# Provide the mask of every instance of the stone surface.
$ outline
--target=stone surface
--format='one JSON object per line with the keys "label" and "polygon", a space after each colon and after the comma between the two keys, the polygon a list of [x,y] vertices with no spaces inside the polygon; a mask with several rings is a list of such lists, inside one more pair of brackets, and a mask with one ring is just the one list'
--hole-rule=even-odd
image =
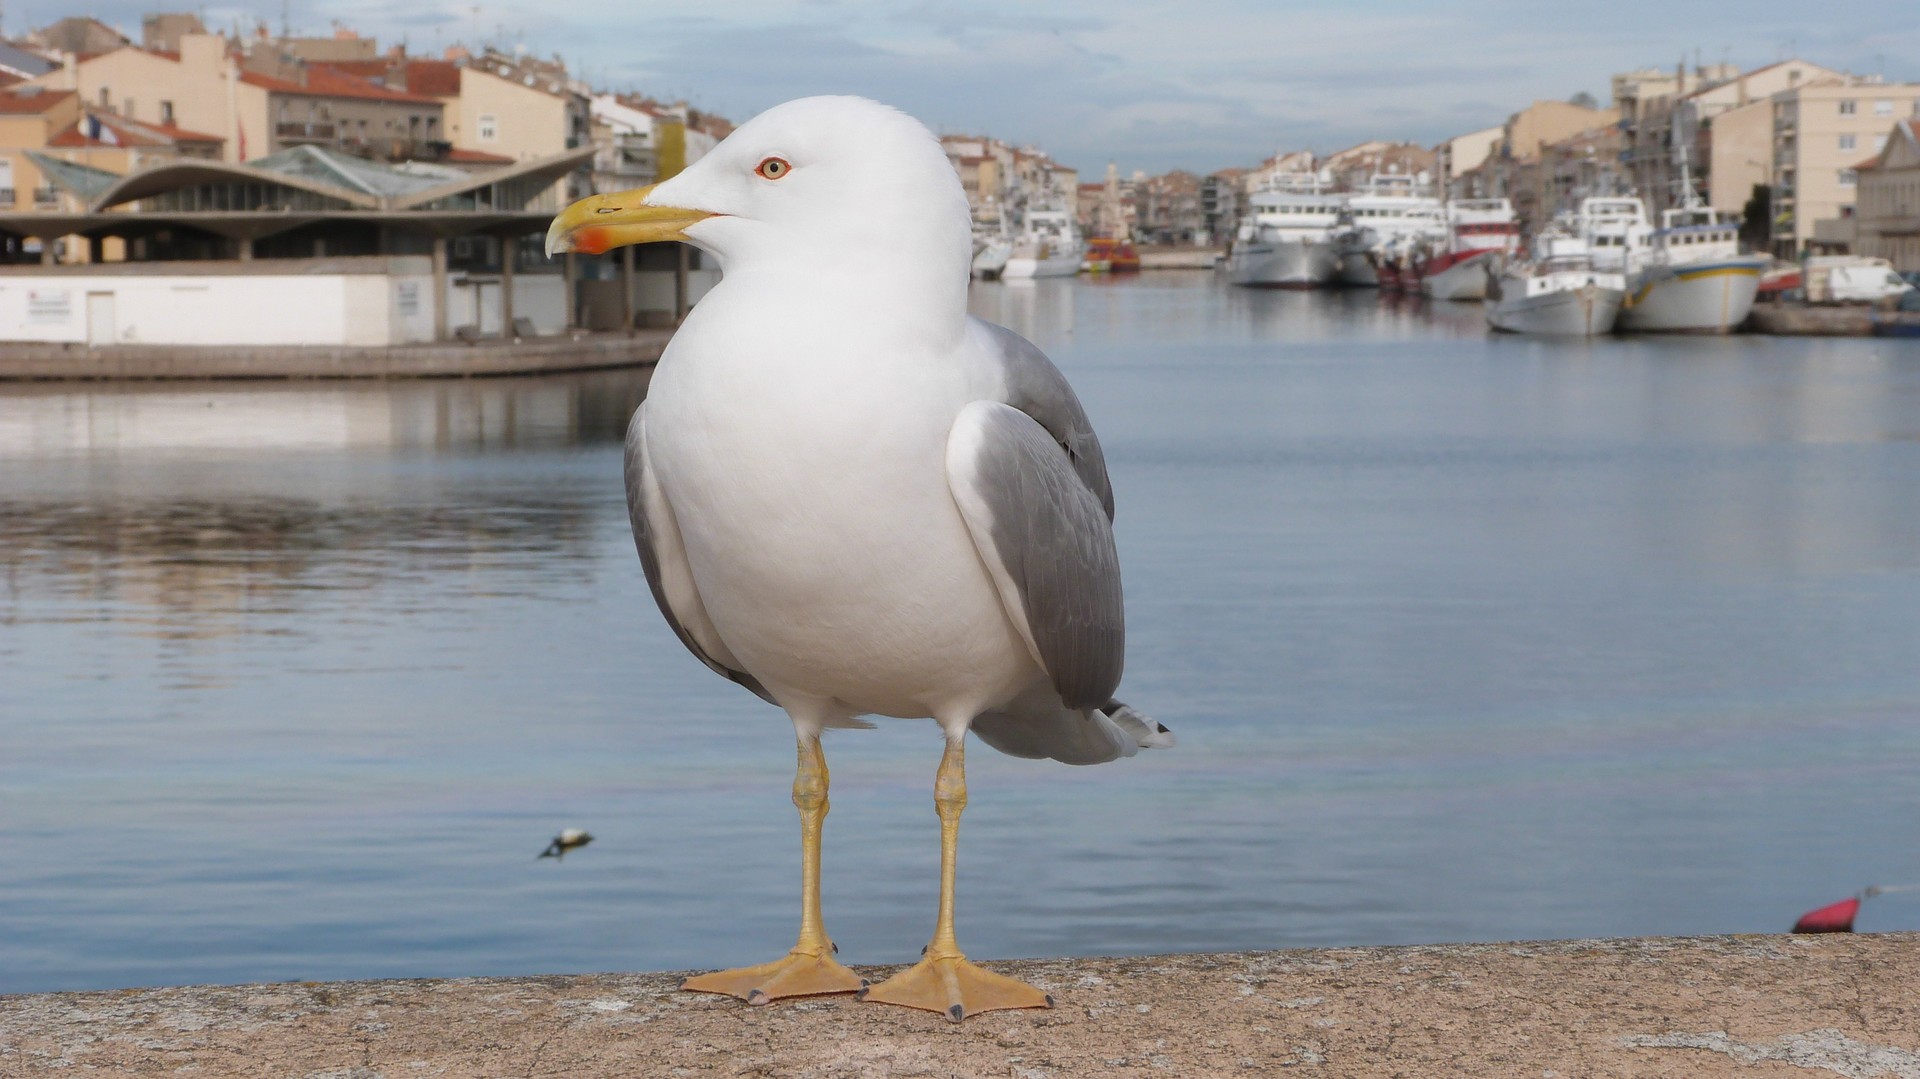
{"label": "stone surface", "polygon": [[1305,1075],[1316,1076],[1791,1076],[1920,1079],[1920,934],[1808,937],[1758,936],[1326,950],[991,963],[1054,992],[1059,1005],[1050,1011],[986,1013],[955,1025],[936,1015],[837,998],[784,1001],[756,1009],[730,998],[678,992],[679,974],[618,974],[435,981],[308,983],[0,996],[0,1076],[19,1077],[101,1075],[259,1076],[352,1079],[446,1076],[1004,1076],[1008,1077]]}

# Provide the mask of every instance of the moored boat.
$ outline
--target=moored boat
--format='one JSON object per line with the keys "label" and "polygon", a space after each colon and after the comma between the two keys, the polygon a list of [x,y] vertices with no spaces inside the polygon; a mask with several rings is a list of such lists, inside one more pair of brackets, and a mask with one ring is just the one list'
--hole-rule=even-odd
{"label": "moored boat", "polygon": [[1625,294],[1624,274],[1596,269],[1586,245],[1577,238],[1547,235],[1536,241],[1542,253],[1530,262],[1512,261],[1496,274],[1490,274],[1486,289],[1486,314],[1491,328],[1506,332],[1541,336],[1592,337],[1611,332]]}
{"label": "moored boat", "polygon": [[[1410,275],[1403,272],[1413,254],[1438,241],[1445,234],[1440,200],[1420,193],[1416,177],[1386,173],[1372,177],[1366,187],[1346,196],[1335,239],[1340,262],[1336,282],[1347,286],[1392,288],[1407,286]],[[1395,262],[1398,267],[1382,276],[1382,267]]]}
{"label": "moored boat", "polygon": [[1224,265],[1230,283],[1250,287],[1315,288],[1327,285],[1339,269],[1332,234],[1340,209],[1340,196],[1321,193],[1316,179],[1310,176],[1282,177],[1251,196]]}
{"label": "moored boat", "polygon": [[1071,215],[1062,210],[1032,210],[1027,213],[1023,230],[1014,243],[1011,254],[1002,272],[1003,278],[1013,279],[1075,275],[1080,272],[1084,245]]}
{"label": "moored boat", "polygon": [[1448,232],[1446,249],[1425,260],[1420,267],[1420,291],[1435,299],[1454,301],[1478,301],[1485,298],[1490,268],[1496,268],[1501,260],[1518,250],[1519,230],[1510,201],[1502,199],[1455,200],[1447,206]]}
{"label": "moored boat", "polygon": [[1105,238],[1093,238],[1088,241],[1082,268],[1094,272],[1128,273],[1140,271],[1141,266],[1140,257],[1130,241]]}

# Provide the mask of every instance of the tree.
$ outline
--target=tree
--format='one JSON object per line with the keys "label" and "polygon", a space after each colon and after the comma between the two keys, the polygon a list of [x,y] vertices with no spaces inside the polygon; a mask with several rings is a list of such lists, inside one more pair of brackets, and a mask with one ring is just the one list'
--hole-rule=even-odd
{"label": "tree", "polygon": [[1750,247],[1756,250],[1766,250],[1771,234],[1771,186],[1757,183],[1743,209],[1743,223],[1740,231],[1741,239]]}
{"label": "tree", "polygon": [[1581,91],[1569,98],[1567,103],[1589,109],[1595,109],[1599,107],[1596,99],[1589,92]]}

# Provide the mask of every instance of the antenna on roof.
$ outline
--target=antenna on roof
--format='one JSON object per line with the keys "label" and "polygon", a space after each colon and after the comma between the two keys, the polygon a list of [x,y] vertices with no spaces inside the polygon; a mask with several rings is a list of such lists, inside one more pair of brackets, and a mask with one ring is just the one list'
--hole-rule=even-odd
{"label": "antenna on roof", "polygon": [[290,0],[282,0],[282,21],[281,36],[283,40],[291,37],[290,24]]}

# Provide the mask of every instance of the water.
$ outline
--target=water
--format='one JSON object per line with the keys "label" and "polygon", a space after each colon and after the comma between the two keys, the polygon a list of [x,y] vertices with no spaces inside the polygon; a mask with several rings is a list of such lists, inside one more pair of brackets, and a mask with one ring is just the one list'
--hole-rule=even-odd
{"label": "water", "polygon": [[[1783,929],[1798,913],[1872,883],[1920,880],[1920,349],[1877,340],[1687,339],[1555,344],[1486,335],[1472,306],[1433,311],[1355,296],[1244,292],[1200,274],[976,288],[975,308],[1036,338],[1072,377],[1104,438],[1117,492],[1131,636],[1124,696],[1177,729],[1179,748],[1089,770],[973,752],[961,857],[960,939],[978,957]],[[0,992],[208,982],[709,967],[763,961],[789,946],[798,916],[791,738],[783,717],[687,656],[652,607],[626,528],[618,439],[645,372],[524,380],[348,385],[41,386],[0,388]],[[940,747],[931,723],[885,721],[879,730],[829,735],[835,799],[826,832],[825,911],[850,963],[909,961],[930,932],[938,874],[931,782]],[[1867,906],[1862,929],[1920,925],[1920,903],[1892,895]],[[565,825],[598,837],[560,863],[533,857]]]}

